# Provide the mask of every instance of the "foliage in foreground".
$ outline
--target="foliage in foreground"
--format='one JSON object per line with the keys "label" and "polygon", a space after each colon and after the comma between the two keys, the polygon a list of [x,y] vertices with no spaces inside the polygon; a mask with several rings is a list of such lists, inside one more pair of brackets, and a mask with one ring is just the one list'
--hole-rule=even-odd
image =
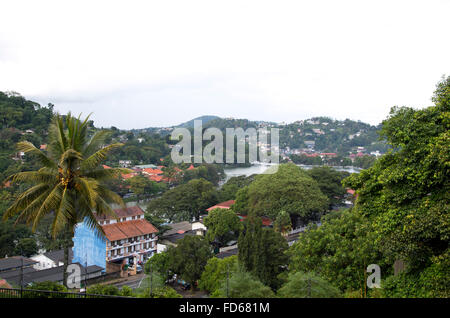
{"label": "foliage in foreground", "polygon": [[277,296],[283,298],[334,298],[342,296],[338,289],[322,278],[312,273],[295,272],[297,273],[290,273],[287,282],[277,291]]}
{"label": "foliage in foreground", "polygon": [[222,283],[221,287],[212,294],[211,297],[222,298],[226,297],[233,298],[270,298],[275,296],[274,292],[270,288],[262,283],[255,277],[249,273],[241,269],[237,270],[239,271],[234,272],[228,282],[226,280]]}

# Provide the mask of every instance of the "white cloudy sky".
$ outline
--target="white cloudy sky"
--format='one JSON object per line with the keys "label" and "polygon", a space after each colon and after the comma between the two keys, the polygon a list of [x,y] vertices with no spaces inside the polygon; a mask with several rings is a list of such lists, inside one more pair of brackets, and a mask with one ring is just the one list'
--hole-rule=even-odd
{"label": "white cloudy sky", "polygon": [[59,112],[92,113],[97,126],[115,126],[126,129],[177,124],[201,115],[210,115],[289,122],[318,115],[325,115],[339,119],[352,118],[376,124],[386,117],[391,106],[402,105],[421,107],[430,105],[432,92],[443,74],[450,75],[450,0],[404,1],[281,1],[212,0],[150,1],[38,1],[2,0],[0,26],[0,91],[15,91],[42,104],[53,103]]}

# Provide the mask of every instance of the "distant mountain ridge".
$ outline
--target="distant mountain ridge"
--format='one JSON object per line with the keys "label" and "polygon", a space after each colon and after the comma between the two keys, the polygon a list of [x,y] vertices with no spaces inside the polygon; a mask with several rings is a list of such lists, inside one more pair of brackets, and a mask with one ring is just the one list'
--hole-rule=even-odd
{"label": "distant mountain ridge", "polygon": [[202,122],[202,125],[204,125],[209,122],[216,119],[222,119],[218,116],[212,115],[205,115],[193,119],[174,127],[191,128],[195,127],[194,126],[194,121],[199,120],[203,121]]}

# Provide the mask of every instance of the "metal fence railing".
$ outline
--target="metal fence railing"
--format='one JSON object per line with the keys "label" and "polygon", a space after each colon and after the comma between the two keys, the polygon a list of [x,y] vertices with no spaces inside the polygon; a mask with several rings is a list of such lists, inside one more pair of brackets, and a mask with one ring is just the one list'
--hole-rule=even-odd
{"label": "metal fence railing", "polygon": [[110,295],[102,295],[81,293],[67,292],[50,291],[42,290],[22,289],[6,288],[0,288],[0,298],[130,298],[130,297]]}

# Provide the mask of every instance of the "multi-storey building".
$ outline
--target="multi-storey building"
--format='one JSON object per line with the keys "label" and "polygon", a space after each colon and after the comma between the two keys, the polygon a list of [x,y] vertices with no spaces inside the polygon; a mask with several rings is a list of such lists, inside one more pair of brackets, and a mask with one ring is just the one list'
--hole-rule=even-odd
{"label": "multi-storey building", "polygon": [[150,223],[144,219],[144,213],[141,208],[136,206],[113,210],[118,218],[102,216],[96,218],[105,233],[106,240],[98,235],[84,223],[78,224],[75,232],[73,252],[73,256],[74,262],[79,262],[82,264],[102,266],[108,271],[111,271],[115,264],[135,264],[140,262],[144,262],[157,251],[157,229]]}

